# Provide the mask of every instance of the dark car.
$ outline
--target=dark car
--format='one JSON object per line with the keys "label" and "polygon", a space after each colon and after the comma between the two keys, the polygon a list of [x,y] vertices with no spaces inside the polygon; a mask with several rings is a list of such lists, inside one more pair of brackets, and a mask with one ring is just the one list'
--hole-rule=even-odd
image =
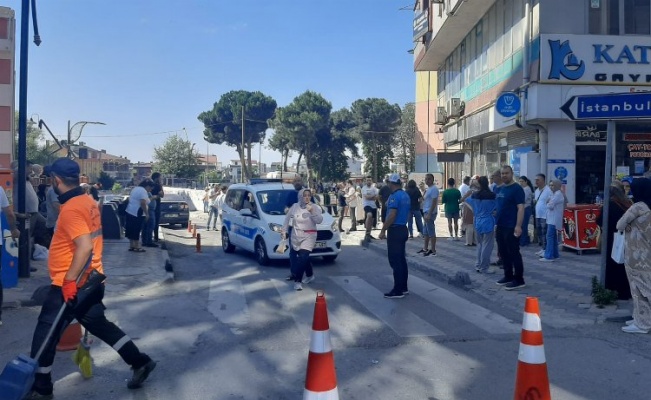
{"label": "dark car", "polygon": [[161,202],[160,225],[167,225],[171,227],[177,224],[186,227],[189,221],[190,210],[187,201],[174,198],[169,198],[166,195]]}

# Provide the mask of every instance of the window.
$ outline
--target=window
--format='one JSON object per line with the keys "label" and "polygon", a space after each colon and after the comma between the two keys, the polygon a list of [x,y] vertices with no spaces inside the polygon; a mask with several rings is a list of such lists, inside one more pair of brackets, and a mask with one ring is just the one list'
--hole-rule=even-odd
{"label": "window", "polygon": [[504,7],[504,57],[509,56],[512,52],[512,37],[513,15],[513,0],[505,0]]}
{"label": "window", "polygon": [[651,34],[651,0],[599,0],[595,2],[591,1],[588,5],[589,9],[589,34],[616,35],[647,35]]}
{"label": "window", "polygon": [[513,50],[516,51],[522,47],[524,42],[524,5],[523,0],[514,0],[513,5],[513,20],[514,26],[512,34],[513,36]]}
{"label": "window", "polygon": [[258,202],[263,213],[271,215],[285,215],[285,210],[288,196],[291,190],[271,190],[267,191],[262,191],[257,193]]}
{"label": "window", "polygon": [[225,203],[230,207],[237,211],[241,210],[242,201],[244,192],[243,190],[239,190],[235,189],[237,190],[230,190],[228,191],[226,196]]}

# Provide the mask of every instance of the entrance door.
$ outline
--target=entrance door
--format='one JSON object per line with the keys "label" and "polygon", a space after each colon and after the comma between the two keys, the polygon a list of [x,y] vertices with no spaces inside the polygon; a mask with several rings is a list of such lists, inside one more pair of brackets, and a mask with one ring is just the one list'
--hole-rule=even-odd
{"label": "entrance door", "polygon": [[594,204],[599,194],[603,199],[605,169],[606,147],[602,145],[585,145],[576,147],[576,204]]}

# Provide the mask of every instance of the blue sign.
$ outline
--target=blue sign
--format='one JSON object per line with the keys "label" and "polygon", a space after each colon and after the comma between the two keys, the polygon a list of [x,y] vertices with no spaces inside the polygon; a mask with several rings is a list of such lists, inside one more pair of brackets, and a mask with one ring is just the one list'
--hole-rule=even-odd
{"label": "blue sign", "polygon": [[645,92],[639,93],[627,93],[595,95],[575,96],[571,97],[560,109],[571,119],[578,120],[619,119],[651,118],[651,93]]}
{"label": "blue sign", "polygon": [[495,106],[497,112],[504,117],[508,118],[516,116],[520,112],[521,106],[521,102],[518,95],[512,92],[505,92],[500,95],[497,100]]}

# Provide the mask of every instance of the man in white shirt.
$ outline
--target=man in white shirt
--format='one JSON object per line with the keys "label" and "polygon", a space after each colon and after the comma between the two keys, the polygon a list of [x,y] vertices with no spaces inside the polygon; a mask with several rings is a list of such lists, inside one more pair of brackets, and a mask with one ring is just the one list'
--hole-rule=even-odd
{"label": "man in white shirt", "polygon": [[463,183],[458,188],[461,193],[462,197],[463,198],[470,189],[469,183],[470,185],[471,177],[469,176],[465,176],[463,179]]}
{"label": "man in white shirt", "polygon": [[378,190],[373,183],[372,177],[368,176],[366,179],[366,185],[362,187],[361,191],[362,199],[362,204],[365,215],[365,227],[366,229],[365,240],[368,241],[375,238],[371,236],[371,230],[377,220],[377,208],[376,201],[378,198]]}
{"label": "man in white shirt", "polygon": [[[225,199],[225,195],[227,190],[227,186],[222,186],[216,198],[214,203],[214,207],[217,209],[217,213],[219,220],[220,228],[222,224],[222,211]],[[216,224],[217,218],[217,217],[216,217],[215,222]],[[217,228],[214,229],[217,230]]]}
{"label": "man in white shirt", "polygon": [[7,230],[11,238],[15,239],[19,237],[20,233],[16,226],[16,219],[12,208],[9,203],[7,196],[2,186],[0,186],[0,210],[6,218],[8,226],[3,226],[0,217],[0,232],[2,233],[2,237],[0,237],[0,325],[2,325],[2,311],[3,293],[1,276],[2,262],[1,258],[3,242],[9,239],[9,235],[5,234],[5,230]]}
{"label": "man in white shirt", "polygon": [[421,253],[425,256],[436,255],[436,238],[435,225],[434,223],[437,216],[439,191],[438,187],[434,183],[434,178],[432,174],[428,173],[425,178],[425,182],[428,187],[425,193],[423,203],[424,220],[423,229],[424,244],[422,249],[417,252]]}
{"label": "man in white shirt", "polygon": [[534,183],[536,187],[534,194],[535,215],[536,227],[536,231],[538,242],[541,247],[540,251],[535,254],[541,258],[544,254],[546,246],[547,224],[547,203],[552,194],[552,192],[546,181],[546,176],[541,173],[536,175]]}
{"label": "man in white shirt", "polygon": [[555,179],[549,184],[552,194],[548,199],[546,203],[547,212],[546,217],[547,226],[546,247],[543,254],[539,260],[546,262],[552,262],[560,257],[559,250],[558,235],[557,231],[562,229],[563,216],[565,200],[564,195],[561,190],[561,180]]}
{"label": "man in white shirt", "polygon": [[218,209],[216,205],[216,200],[218,196],[221,192],[221,190],[215,183],[210,191],[209,198],[209,215],[206,230],[210,230],[211,221],[213,221],[213,230],[217,230],[216,226],[218,217]]}

